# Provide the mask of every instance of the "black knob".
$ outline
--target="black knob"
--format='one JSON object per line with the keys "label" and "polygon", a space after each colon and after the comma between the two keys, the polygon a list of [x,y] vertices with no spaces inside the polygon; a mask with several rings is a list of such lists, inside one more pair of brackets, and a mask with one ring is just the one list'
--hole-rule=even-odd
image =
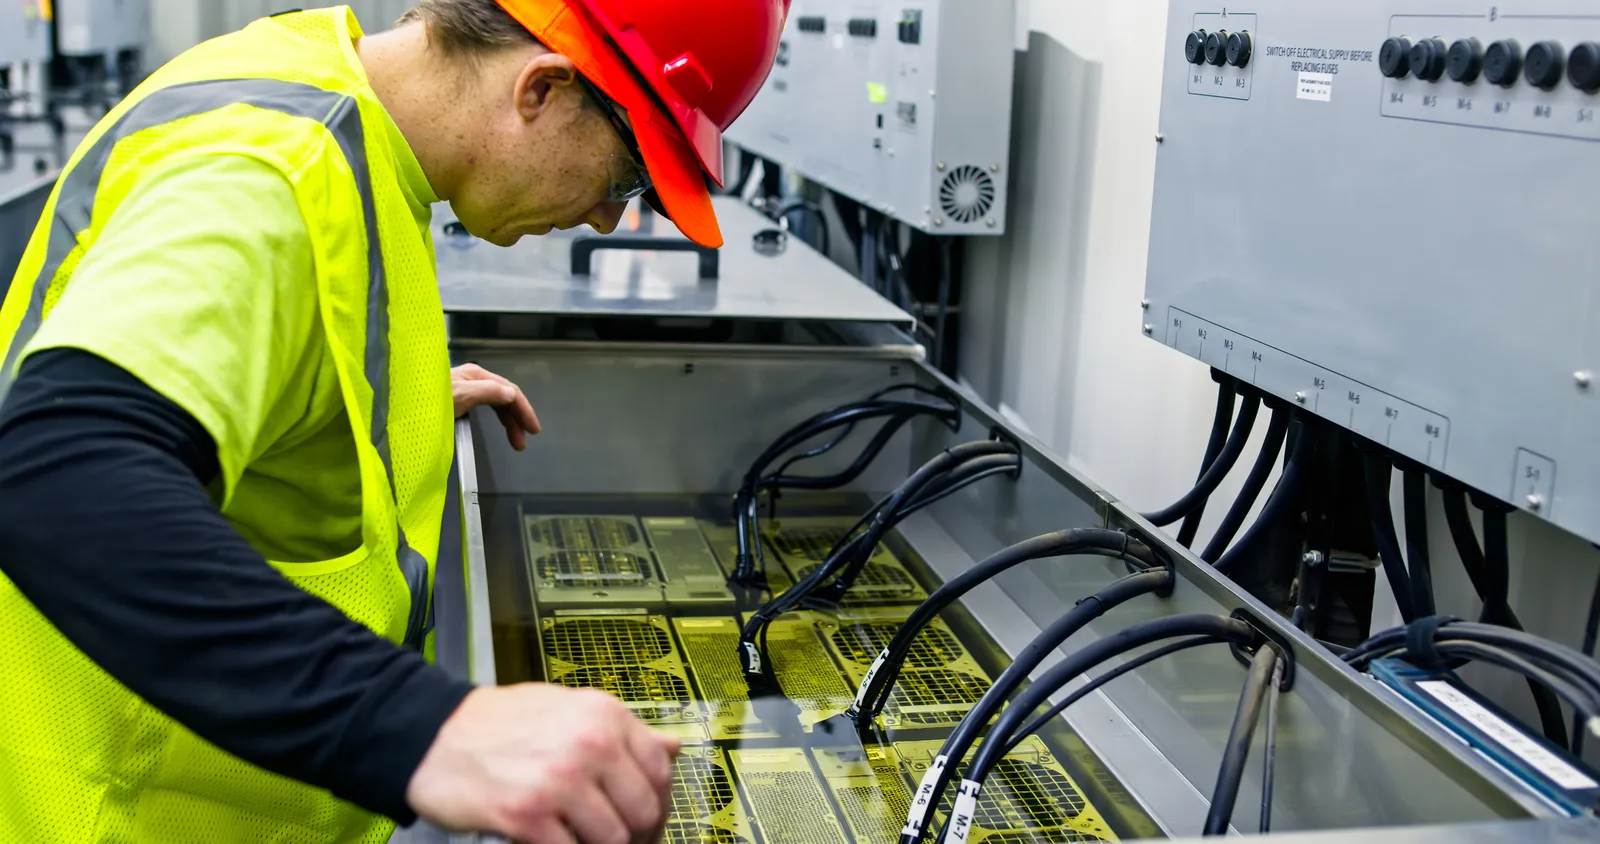
{"label": "black knob", "polygon": [[1485,79],[1492,84],[1508,87],[1514,84],[1522,68],[1522,50],[1516,40],[1506,39],[1491,43],[1485,54],[1483,71]]}
{"label": "black knob", "polygon": [[1206,60],[1205,51],[1207,39],[1207,32],[1202,29],[1190,32],[1186,39],[1185,46],[1185,55],[1188,62],[1197,65],[1203,65]]}
{"label": "black knob", "polygon": [[1206,39],[1205,56],[1207,62],[1216,66],[1223,66],[1226,62],[1226,48],[1229,34],[1225,31],[1218,31],[1209,34]]}
{"label": "black knob", "polygon": [[1234,32],[1228,36],[1226,55],[1228,63],[1234,66],[1242,68],[1248,64],[1252,51],[1252,40],[1248,31]]}
{"label": "black knob", "polygon": [[1565,52],[1558,43],[1551,41],[1537,42],[1529,48],[1525,61],[1525,77],[1530,84],[1545,90],[1553,89],[1563,78]]}
{"label": "black knob", "polygon": [[1443,76],[1446,63],[1447,47],[1440,38],[1426,38],[1415,43],[1410,53],[1410,69],[1418,78],[1428,81],[1437,81]]}
{"label": "black knob", "polygon": [[1600,42],[1585,42],[1574,48],[1569,57],[1567,67],[1568,78],[1572,85],[1588,93],[1593,94],[1600,90]]}
{"label": "black knob", "polygon": [[1460,83],[1469,84],[1475,82],[1481,73],[1483,62],[1483,54],[1481,43],[1475,38],[1464,38],[1456,41],[1450,47],[1447,57],[1447,71],[1452,80]]}
{"label": "black knob", "polygon": [[1397,79],[1406,77],[1410,71],[1410,58],[1412,47],[1410,40],[1402,36],[1389,38],[1383,44],[1379,53],[1380,69],[1384,76]]}

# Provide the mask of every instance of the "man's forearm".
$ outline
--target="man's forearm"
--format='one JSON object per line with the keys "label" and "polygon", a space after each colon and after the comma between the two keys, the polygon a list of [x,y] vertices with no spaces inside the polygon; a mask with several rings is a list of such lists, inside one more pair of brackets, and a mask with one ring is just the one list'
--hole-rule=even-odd
{"label": "man's forearm", "polygon": [[153,705],[212,743],[256,765],[314,785],[407,823],[412,816],[404,798],[407,781],[442,723],[469,689],[408,651],[394,646],[284,579],[228,524],[204,490],[217,471],[215,449],[204,429],[183,410],[110,363],[83,352],[51,349],[27,360],[0,414],[0,569],[51,623],[107,672]]}

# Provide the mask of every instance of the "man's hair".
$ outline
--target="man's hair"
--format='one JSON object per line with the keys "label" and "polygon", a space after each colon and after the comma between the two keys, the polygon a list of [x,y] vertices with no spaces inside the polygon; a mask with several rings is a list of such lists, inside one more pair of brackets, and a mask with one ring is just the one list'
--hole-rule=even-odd
{"label": "man's hair", "polygon": [[493,0],[419,0],[416,6],[399,19],[397,26],[420,21],[426,25],[429,42],[446,56],[470,60],[479,56],[506,48],[540,43],[527,30]]}

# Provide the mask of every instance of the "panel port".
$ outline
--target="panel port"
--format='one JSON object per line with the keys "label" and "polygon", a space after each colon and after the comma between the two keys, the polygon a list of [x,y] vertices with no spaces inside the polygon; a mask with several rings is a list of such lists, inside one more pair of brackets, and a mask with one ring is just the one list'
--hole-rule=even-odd
{"label": "panel port", "polygon": [[1206,61],[1206,46],[1208,34],[1203,28],[1190,32],[1185,41],[1185,55],[1188,62],[1195,65],[1203,65]]}
{"label": "panel port", "polygon": [[1448,49],[1440,38],[1424,38],[1415,43],[1410,51],[1410,71],[1420,79],[1431,82],[1439,80],[1444,74]]}
{"label": "panel port", "polygon": [[1241,68],[1245,67],[1250,60],[1252,49],[1252,40],[1248,31],[1234,32],[1228,36],[1226,56],[1229,64]]}
{"label": "panel port", "polygon": [[1207,63],[1216,66],[1223,66],[1226,62],[1227,43],[1229,34],[1225,31],[1218,31],[1209,34],[1206,39],[1205,56]]}
{"label": "panel port", "polygon": [[847,24],[847,30],[851,36],[858,37],[875,38],[877,34],[877,20],[870,18],[855,18],[849,20]]}
{"label": "panel port", "polygon": [[1543,41],[1534,44],[1528,50],[1525,61],[1525,77],[1530,84],[1545,90],[1551,90],[1559,84],[1564,74],[1564,66],[1565,52],[1556,41]]}
{"label": "panel port", "polygon": [[801,32],[814,34],[825,33],[826,29],[826,18],[822,16],[803,16],[798,19],[797,25]]}
{"label": "panel port", "polygon": [[1485,53],[1483,72],[1486,80],[1490,83],[1504,87],[1511,87],[1518,77],[1522,67],[1522,51],[1517,41],[1510,39],[1504,39],[1492,43]]}
{"label": "panel port", "polygon": [[1600,91],[1600,42],[1585,42],[1575,47],[1568,58],[1567,69],[1568,79],[1573,86],[1591,94]]}
{"label": "panel port", "polygon": [[1452,80],[1465,84],[1473,84],[1481,74],[1483,63],[1483,52],[1481,44],[1476,38],[1463,38],[1454,42],[1448,51],[1447,62],[1448,73]]}
{"label": "panel port", "polygon": [[1412,48],[1410,40],[1403,36],[1388,38],[1383,44],[1379,52],[1379,59],[1380,69],[1385,77],[1397,79],[1405,78],[1410,72],[1410,59]]}

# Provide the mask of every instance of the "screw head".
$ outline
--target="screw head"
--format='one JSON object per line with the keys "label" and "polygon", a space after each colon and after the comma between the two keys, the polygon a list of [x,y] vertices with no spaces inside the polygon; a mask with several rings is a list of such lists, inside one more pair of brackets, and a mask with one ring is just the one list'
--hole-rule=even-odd
{"label": "screw head", "polygon": [[1164,134],[1158,133],[1154,136],[1155,142],[1159,143],[1163,143],[1165,138]]}
{"label": "screw head", "polygon": [[993,217],[987,218],[985,222],[987,227],[991,228],[995,228],[997,226],[997,222]]}
{"label": "screw head", "polygon": [[1142,299],[1140,304],[1141,308],[1148,310],[1151,305],[1150,299],[1146,298]]}
{"label": "screw head", "polygon": [[947,164],[942,161],[936,164],[936,170],[940,172],[944,172],[947,168]]}
{"label": "screw head", "polygon": [[1536,493],[1531,493],[1526,498],[1527,507],[1531,510],[1536,511],[1541,510],[1544,503],[1543,497]]}
{"label": "screw head", "polygon": [[1324,559],[1320,551],[1313,550],[1305,552],[1302,556],[1302,563],[1310,567],[1315,567],[1321,565]]}
{"label": "screw head", "polygon": [[1297,391],[1294,396],[1294,400],[1298,403],[1305,404],[1309,397],[1305,391]]}
{"label": "screw head", "polygon": [[1001,169],[999,164],[991,164],[989,169],[991,173],[998,173]]}
{"label": "screw head", "polygon": [[1153,335],[1153,325],[1146,323],[1143,326],[1143,333],[1147,335]]}
{"label": "screw head", "polygon": [[946,224],[944,218],[940,217],[936,217],[934,220],[934,225],[937,227],[942,227]]}
{"label": "screw head", "polygon": [[1591,386],[1593,378],[1593,373],[1586,371],[1578,371],[1574,373],[1574,383],[1580,389],[1586,390]]}

